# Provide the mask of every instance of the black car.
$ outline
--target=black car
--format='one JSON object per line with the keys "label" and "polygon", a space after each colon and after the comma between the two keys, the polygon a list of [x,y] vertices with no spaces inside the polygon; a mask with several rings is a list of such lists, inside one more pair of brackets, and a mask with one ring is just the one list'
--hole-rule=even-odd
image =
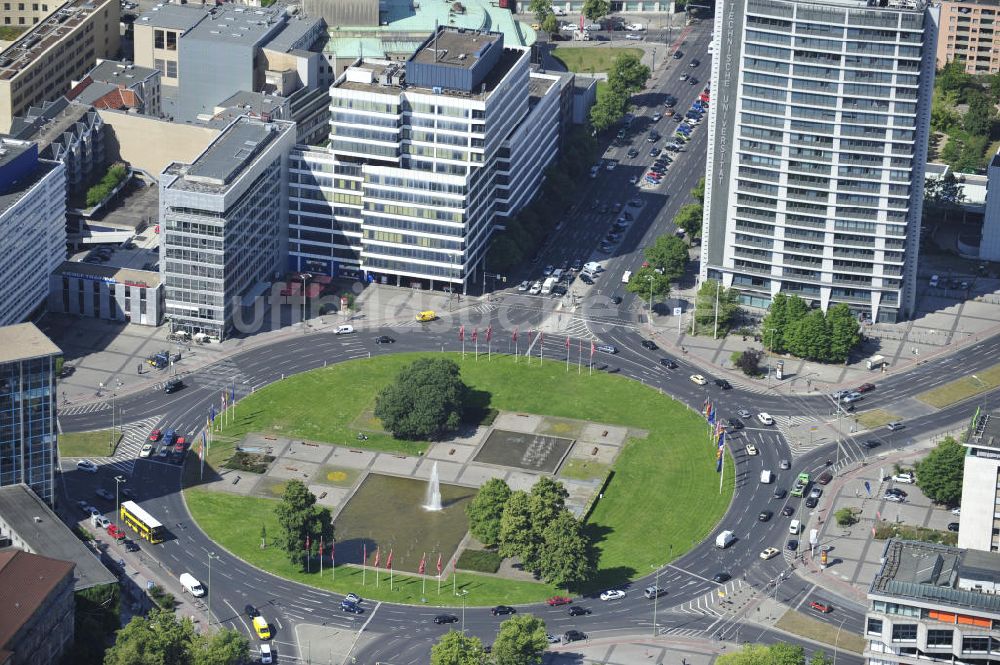
{"label": "black car", "polygon": [[135,552],[140,550],[140,546],[133,541],[129,539],[125,539],[123,542],[126,552]]}
{"label": "black car", "polygon": [[568,643],[578,641],[585,640],[587,636],[583,632],[575,630],[568,630],[563,635],[563,642]]}
{"label": "black car", "polygon": [[714,380],[715,385],[723,389],[723,390],[727,390],[731,389],[731,386],[727,380],[718,378]]}
{"label": "black car", "polygon": [[808,508],[815,508],[818,504],[818,498],[814,497],[808,497],[805,501],[805,506]]}
{"label": "black car", "polygon": [[947,530],[951,532],[958,532],[959,530],[959,523],[957,522],[952,522],[947,525]]}
{"label": "black car", "polygon": [[700,82],[694,77],[690,77],[688,80],[688,84],[693,86],[698,84]]}
{"label": "black car", "polygon": [[679,59],[683,58],[684,53],[678,50],[674,53],[672,57],[675,59]]}
{"label": "black car", "polygon": [[730,574],[724,572],[720,572],[713,577],[713,581],[717,583],[724,583],[732,579]]}
{"label": "black car", "polygon": [[787,496],[787,491],[782,488],[778,488],[773,491],[772,498],[775,499],[783,499]]}
{"label": "black car", "polygon": [[376,344],[391,344],[395,342],[395,339],[387,335],[376,336],[375,340]]}
{"label": "black car", "polygon": [[659,362],[663,366],[669,369],[677,369],[678,366],[675,361],[669,358],[661,358]]}
{"label": "black car", "polygon": [[440,625],[443,624],[449,624],[457,622],[459,620],[457,616],[448,614],[442,614],[440,615],[436,615],[433,619],[433,623]]}
{"label": "black car", "polygon": [[495,616],[512,614],[516,613],[516,609],[509,606],[499,605],[491,609],[491,614]]}
{"label": "black car", "polygon": [[581,274],[579,277],[580,281],[584,283],[589,285],[593,285],[594,283],[593,279],[586,274]]}
{"label": "black car", "polygon": [[260,615],[259,611],[255,608],[255,606],[251,604],[247,604],[245,607],[245,612],[251,620],[256,617]]}
{"label": "black car", "polygon": [[591,614],[591,610],[587,608],[579,606],[572,606],[568,612],[569,616],[582,616]]}
{"label": "black car", "polygon": [[795,510],[793,506],[789,505],[786,505],[781,512],[783,516],[790,517],[794,514]]}
{"label": "black car", "polygon": [[70,365],[64,364],[62,368],[59,373],[59,378],[66,378],[72,375],[75,371],[75,367]]}
{"label": "black car", "polygon": [[736,418],[730,418],[727,422],[727,429],[734,431],[738,431],[744,428],[744,424],[740,419]]}
{"label": "black car", "polygon": [[561,285],[557,285],[552,288],[551,293],[554,296],[562,296],[566,295],[568,291],[566,287]]}
{"label": "black car", "polygon": [[670,107],[674,106],[677,102],[676,98],[671,95],[666,95],[664,102],[665,106]]}
{"label": "black car", "polygon": [[658,346],[651,340],[644,340],[641,342],[641,346],[649,350],[657,350]]}
{"label": "black car", "polygon": [[661,153],[661,149],[657,147],[655,147],[650,150],[649,155],[653,157],[657,156]]}
{"label": "black car", "polygon": [[766,522],[770,520],[773,514],[772,511],[766,510],[760,512],[758,516],[758,520],[762,522]]}
{"label": "black car", "polygon": [[786,548],[790,551],[796,552],[798,548],[798,544],[799,544],[797,539],[789,539],[786,544]]}
{"label": "black car", "polygon": [[700,64],[700,60],[696,59],[692,59],[689,64],[689,67],[693,67],[691,68],[698,67]]}
{"label": "black car", "polygon": [[611,300],[612,304],[617,305],[621,304],[623,299],[619,296],[615,296],[611,298]]}
{"label": "black car", "polygon": [[865,440],[861,445],[866,449],[872,449],[877,447],[881,445],[881,442],[876,440]]}
{"label": "black car", "polygon": [[898,488],[893,487],[885,490],[885,494],[889,494],[905,498],[909,495],[903,490]]}
{"label": "black car", "polygon": [[167,394],[171,394],[183,388],[184,384],[181,379],[176,377],[168,380],[164,387],[164,392]]}
{"label": "black car", "polygon": [[359,606],[357,604],[347,600],[342,601],[340,606],[342,611],[345,612],[357,614],[361,614],[365,611]]}

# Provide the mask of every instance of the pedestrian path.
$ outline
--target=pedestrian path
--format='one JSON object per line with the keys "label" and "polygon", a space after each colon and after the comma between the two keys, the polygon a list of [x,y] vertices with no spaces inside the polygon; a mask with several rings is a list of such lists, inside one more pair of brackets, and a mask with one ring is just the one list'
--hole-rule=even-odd
{"label": "pedestrian path", "polygon": [[689,614],[696,614],[719,617],[724,616],[727,610],[722,603],[728,598],[743,588],[745,585],[742,579],[737,578],[729,581],[671,610],[671,611]]}
{"label": "pedestrian path", "polygon": [[142,447],[148,439],[149,434],[156,425],[162,421],[163,415],[156,415],[122,425],[122,431],[123,435],[113,457],[91,458],[98,466],[111,466],[120,471],[128,477],[132,474],[136,460]]}
{"label": "pedestrian path", "polygon": [[825,432],[824,423],[813,416],[797,416],[774,416],[775,424],[787,442],[794,456],[799,456],[829,442]]}

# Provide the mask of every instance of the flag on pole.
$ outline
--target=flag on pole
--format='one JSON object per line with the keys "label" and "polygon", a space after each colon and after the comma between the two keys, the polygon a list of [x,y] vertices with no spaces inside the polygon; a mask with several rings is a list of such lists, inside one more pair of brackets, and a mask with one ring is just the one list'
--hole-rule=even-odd
{"label": "flag on pole", "polygon": [[318,554],[321,561],[322,561],[324,549],[324,538],[321,534],[321,540],[319,544]]}
{"label": "flag on pole", "polygon": [[569,351],[571,342],[570,341],[570,337],[568,336],[566,337],[565,346],[568,351]]}
{"label": "flag on pole", "polygon": [[305,540],[305,547],[304,549],[308,552],[310,549],[310,537],[307,533]]}
{"label": "flag on pole", "polygon": [[214,404],[213,404],[211,405],[210,406],[210,411],[209,418],[211,423],[214,424],[214,421],[216,417],[217,413],[215,409]]}
{"label": "flag on pole", "polygon": [[590,356],[592,360],[596,350],[596,346],[594,342],[592,341],[591,343]]}
{"label": "flag on pole", "polygon": [[367,548],[366,543],[363,543],[363,566],[367,566]]}
{"label": "flag on pole", "polygon": [[236,401],[235,394],[235,381],[234,379],[230,392],[230,397],[229,401],[230,405],[234,405]]}
{"label": "flag on pole", "polygon": [[471,338],[473,342],[477,342],[478,338],[478,328],[475,328],[472,334]]}
{"label": "flag on pole", "polygon": [[207,444],[206,439],[206,434],[204,430],[202,432],[202,441],[199,447],[199,457],[202,461],[204,458],[204,450]]}
{"label": "flag on pole", "polygon": [[418,569],[418,574],[423,575],[425,572],[426,557],[426,553],[424,553],[420,561]]}
{"label": "flag on pole", "polygon": [[464,341],[465,333],[465,326],[463,325],[464,326],[460,326],[459,333],[459,337],[460,341]]}
{"label": "flag on pole", "polygon": [[717,473],[721,473],[723,465],[723,458],[725,446],[725,432],[723,431],[720,435],[718,439],[718,443],[716,460],[717,464]]}
{"label": "flag on pole", "polygon": [[486,331],[486,339],[487,343],[491,342],[492,335],[493,329],[492,331],[492,326],[489,326]]}
{"label": "flag on pole", "polygon": [[224,388],[221,396],[222,410],[226,409],[228,402],[228,391]]}
{"label": "flag on pole", "polygon": [[378,569],[380,560],[380,549],[377,545],[377,547],[374,560],[374,566],[377,570]]}
{"label": "flag on pole", "polygon": [[512,334],[512,341],[516,342],[518,337],[518,328],[515,328]]}
{"label": "flag on pole", "polygon": [[386,560],[386,568],[390,570],[392,570],[392,564],[393,552],[391,549],[390,552]]}
{"label": "flag on pole", "polygon": [[437,574],[440,576],[442,572],[442,556],[440,552],[439,554],[436,566]]}

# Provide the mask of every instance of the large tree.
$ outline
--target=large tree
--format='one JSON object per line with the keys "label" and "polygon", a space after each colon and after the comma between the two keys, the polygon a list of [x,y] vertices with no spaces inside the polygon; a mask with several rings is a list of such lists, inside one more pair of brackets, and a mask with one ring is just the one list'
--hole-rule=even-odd
{"label": "large tree", "polygon": [[961,96],[972,81],[972,76],[965,71],[965,62],[956,59],[949,62],[938,72],[935,78],[935,87],[944,93],[951,92],[957,93]]}
{"label": "large tree", "polygon": [[643,90],[651,72],[649,67],[642,64],[640,58],[630,53],[624,53],[616,57],[608,74],[608,87],[612,90],[627,96]]}
{"label": "large tree", "polygon": [[383,389],[377,397],[374,414],[396,438],[435,440],[459,427],[468,389],[461,380],[459,367],[454,361],[443,358],[420,358],[401,370],[393,383]]}
{"label": "large tree", "polygon": [[628,96],[614,90],[609,90],[601,96],[591,108],[589,116],[591,126],[597,132],[602,132],[614,126],[623,116],[628,104]]}
{"label": "large tree", "polygon": [[564,509],[546,526],[542,533],[542,546],[539,564],[541,576],[549,583],[565,589],[575,588],[593,577],[595,565],[589,541],[584,531],[583,524],[568,511]]}
{"label": "large tree", "polygon": [[540,665],[542,657],[548,646],[545,622],[531,614],[519,614],[508,619],[501,624],[499,632],[492,646],[491,654],[494,665]]}
{"label": "large tree", "polygon": [[237,631],[228,629],[202,635],[193,643],[192,654],[192,665],[241,665],[250,661],[250,650],[249,643],[246,637]]}
{"label": "large tree", "polygon": [[550,12],[541,20],[540,27],[542,31],[551,34],[555,34],[559,32],[559,22],[555,15]]}
{"label": "large tree", "polygon": [[675,280],[683,276],[689,257],[689,249],[687,244],[680,238],[674,235],[663,235],[658,237],[652,246],[646,248],[645,253],[646,258],[653,268],[659,269],[668,280]]}
{"label": "large tree", "polygon": [[969,106],[963,120],[963,128],[970,134],[976,136],[990,136],[992,127],[994,114],[994,107],[984,93],[978,92],[969,96]]}
{"label": "large tree", "polygon": [[180,619],[172,612],[154,609],[146,616],[134,616],[130,622],[116,634],[115,644],[105,652],[104,665],[239,665],[249,660],[249,641],[240,633],[227,629],[205,635],[197,634],[190,619]]}
{"label": "large tree", "polygon": [[308,557],[318,550],[321,537],[327,544],[333,541],[333,529],[331,515],[329,508],[316,505],[316,497],[302,481],[295,479],[287,481],[281,501],[274,510],[280,527],[278,538],[281,547],[287,554],[291,562],[306,568]]}
{"label": "large tree", "polygon": [[716,659],[716,665],[804,665],[805,661],[804,647],[781,643],[768,646],[759,644],[745,644],[741,649],[723,655]]}
{"label": "large tree", "polygon": [[584,0],[583,11],[586,18],[592,21],[595,21],[608,14],[610,7],[608,0]]}
{"label": "large tree", "polygon": [[652,266],[645,266],[635,272],[626,286],[627,291],[635,294],[645,301],[650,302],[651,295],[653,301],[664,298],[670,293],[670,277],[656,272]]}
{"label": "large tree", "polygon": [[700,237],[703,225],[703,217],[704,211],[701,203],[691,203],[683,206],[679,209],[674,219],[674,223],[676,227],[684,230],[691,238]]}
{"label": "large tree", "polygon": [[935,502],[946,505],[957,505],[961,502],[964,468],[965,448],[951,437],[947,437],[940,443],[916,466],[917,474],[917,484],[924,493]]}
{"label": "large tree", "polygon": [[452,630],[444,635],[432,646],[430,660],[431,665],[483,665],[486,655],[480,638],[472,636],[467,636],[460,632]]}
{"label": "large tree", "polygon": [[705,190],[706,181],[703,175],[699,180],[695,187],[690,190],[690,194],[700,203],[703,204],[704,200]]}
{"label": "large tree", "polygon": [[784,337],[786,333],[788,322],[788,314],[787,310],[788,298],[784,293],[780,292],[774,295],[761,325],[762,329],[761,335],[764,346],[772,352],[781,353],[785,348]]}
{"label": "large tree", "polygon": [[515,491],[511,495],[504,509],[500,525],[500,532],[498,542],[500,555],[506,557],[514,557],[520,559],[525,569],[534,571],[535,555],[537,544],[532,526],[531,504],[530,495],[523,491]]}
{"label": "large tree", "polygon": [[528,4],[528,11],[534,15],[538,23],[542,23],[547,15],[553,14],[551,0],[531,0]]}
{"label": "large tree", "polygon": [[826,315],[828,325],[830,345],[829,352],[829,361],[847,363],[850,352],[861,340],[860,328],[857,319],[846,304],[840,303],[830,307]]}
{"label": "large tree", "polygon": [[786,340],[789,351],[795,355],[805,359],[825,362],[829,360],[830,346],[830,334],[826,319],[821,309],[814,309],[798,322],[790,325],[790,337]]}
{"label": "large tree", "polygon": [[724,334],[728,331],[739,311],[739,293],[736,289],[723,287],[717,280],[707,279],[700,286],[696,295],[696,304],[694,316],[696,327],[695,334],[714,334],[718,323],[718,332]]}
{"label": "large tree", "polygon": [[501,520],[503,516],[504,509],[511,495],[511,489],[503,479],[497,478],[492,478],[482,485],[474,498],[466,507],[470,533],[481,542],[487,545],[492,545],[499,542]]}

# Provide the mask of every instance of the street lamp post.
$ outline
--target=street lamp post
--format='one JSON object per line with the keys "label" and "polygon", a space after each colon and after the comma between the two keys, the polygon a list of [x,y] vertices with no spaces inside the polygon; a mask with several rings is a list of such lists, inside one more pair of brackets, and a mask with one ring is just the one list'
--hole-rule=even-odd
{"label": "street lamp post", "polygon": [[116,484],[116,514],[115,512],[116,519],[115,521],[116,525],[119,529],[121,528],[120,517],[120,507],[119,488],[121,484],[127,482],[126,478],[120,475],[114,477]]}
{"label": "street lamp post", "polygon": [[839,649],[839,639],[843,625],[846,620],[846,616],[840,623],[835,640],[835,652],[834,656],[833,665],[836,665],[837,658]]}
{"label": "street lamp post", "polygon": [[657,604],[659,592],[659,587],[658,583],[661,567],[652,565],[650,566],[656,568],[655,574],[653,613],[653,637],[657,637]]}
{"label": "street lamp post", "polygon": [[466,600],[468,593],[468,589],[462,589],[461,593],[455,594],[461,596],[462,600],[462,618],[461,629],[463,636],[465,633],[465,618]]}
{"label": "street lamp post", "polygon": [[217,558],[214,551],[208,553],[208,584],[207,599],[209,619],[209,627],[214,623],[211,602],[211,597],[213,589],[211,579],[212,563],[212,559]]}
{"label": "street lamp post", "polygon": [[303,286],[302,305],[302,317],[303,328],[305,328],[307,319],[306,316],[307,301],[306,292],[306,281],[312,275],[308,273],[301,274]]}

